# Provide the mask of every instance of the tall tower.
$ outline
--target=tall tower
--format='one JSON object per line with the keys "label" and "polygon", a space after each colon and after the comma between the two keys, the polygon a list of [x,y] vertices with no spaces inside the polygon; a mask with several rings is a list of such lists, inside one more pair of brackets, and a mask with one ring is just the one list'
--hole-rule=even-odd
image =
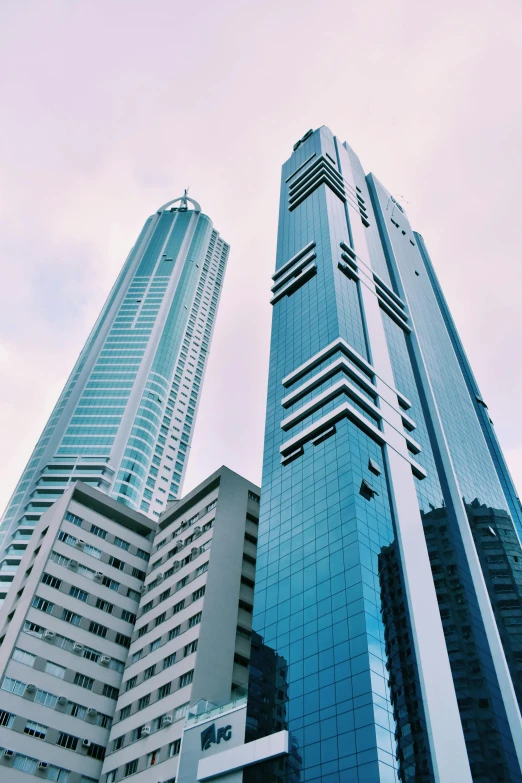
{"label": "tall tower", "polygon": [[[283,671],[286,689],[259,702],[252,687],[247,725],[250,739],[288,727],[294,750],[287,763],[245,773],[245,782],[266,780],[370,783],[458,783],[521,782],[522,730],[519,703],[522,650],[522,591],[521,508],[480,393],[472,374],[421,237],[412,231],[402,205],[371,175],[366,176],[354,152],[325,126],[301,138],[283,167],[276,266],[272,289],[273,319],[253,627]],[[255,682],[278,682],[278,672],[263,672],[262,658],[254,663]]]}
{"label": "tall tower", "polygon": [[2,601],[38,518],[72,483],[79,480],[104,491],[126,505],[157,519],[169,500],[177,499],[182,483],[229,249],[197,202],[187,197],[186,190],[184,196],[166,204],[147,220],[113,288],[11,498],[0,528],[4,548],[0,556],[0,597]]}

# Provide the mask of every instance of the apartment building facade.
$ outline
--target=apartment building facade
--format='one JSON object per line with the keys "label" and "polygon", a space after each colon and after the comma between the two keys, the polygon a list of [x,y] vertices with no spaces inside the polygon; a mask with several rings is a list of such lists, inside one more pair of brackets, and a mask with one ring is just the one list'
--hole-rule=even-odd
{"label": "apartment building facade", "polygon": [[185,723],[191,708],[198,704],[222,705],[245,698],[247,688],[260,488],[226,468],[221,468],[181,500],[173,504],[161,518],[153,544],[150,564],[117,705],[101,779],[102,783],[118,783],[129,778],[136,783],[155,783],[177,779]]}
{"label": "apartment building facade", "polygon": [[13,587],[0,613],[0,779],[15,783],[27,781],[28,774],[62,783],[98,783],[142,591],[155,525],[152,520],[123,506],[97,490],[80,483],[70,488],[40,519],[14,580]]}

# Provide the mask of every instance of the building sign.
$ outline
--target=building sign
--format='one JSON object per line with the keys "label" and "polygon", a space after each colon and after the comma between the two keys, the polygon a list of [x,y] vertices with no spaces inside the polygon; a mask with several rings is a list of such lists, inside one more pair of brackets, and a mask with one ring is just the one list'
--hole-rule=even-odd
{"label": "building sign", "polygon": [[215,723],[213,723],[201,732],[201,750],[204,751],[208,750],[212,744],[220,744],[221,740],[228,741],[232,738],[232,726],[230,725],[219,727],[216,733],[216,727]]}

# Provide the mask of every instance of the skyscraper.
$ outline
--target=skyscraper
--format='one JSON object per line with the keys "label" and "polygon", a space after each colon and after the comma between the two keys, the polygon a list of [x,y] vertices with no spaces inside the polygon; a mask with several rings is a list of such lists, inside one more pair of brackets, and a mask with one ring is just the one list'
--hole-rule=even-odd
{"label": "skyscraper", "polygon": [[[521,782],[522,730],[519,702],[522,649],[521,525],[521,507],[479,391],[435,275],[422,237],[412,231],[404,209],[373,175],[366,176],[356,154],[324,127],[304,135],[283,167],[276,266],[272,290],[273,318],[253,626],[268,654],[257,655],[247,723],[251,739],[289,728],[294,749],[286,760],[245,771],[244,782],[272,780],[323,783],[388,783],[392,781],[458,783]],[[260,688],[285,680],[285,689],[259,699]],[[269,661],[272,670],[262,673],[263,661]]]}
{"label": "skyscraper", "polygon": [[4,548],[0,556],[0,600],[4,597],[33,529],[41,514],[76,480],[97,487],[131,508],[157,519],[169,501],[178,496],[183,480],[196,411],[229,249],[197,202],[185,195],[166,204],[148,219],[131,251],[10,500],[0,528]]}

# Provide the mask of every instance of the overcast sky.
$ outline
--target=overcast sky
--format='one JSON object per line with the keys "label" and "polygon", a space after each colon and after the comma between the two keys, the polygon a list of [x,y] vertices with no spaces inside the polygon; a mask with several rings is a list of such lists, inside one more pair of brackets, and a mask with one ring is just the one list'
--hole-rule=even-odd
{"label": "overcast sky", "polygon": [[0,507],[5,505],[117,274],[146,217],[187,187],[232,247],[189,464],[186,491],[223,463],[257,482],[260,478],[270,330],[269,287],[275,256],[280,167],[304,131],[325,124],[353,146],[363,162],[405,205],[413,227],[424,235],[518,487],[522,486],[521,346],[522,222],[520,215],[522,116],[522,3],[518,0],[440,0],[436,4],[418,0],[200,0],[196,2],[129,0],[2,0],[0,11],[0,317],[1,449]]}

